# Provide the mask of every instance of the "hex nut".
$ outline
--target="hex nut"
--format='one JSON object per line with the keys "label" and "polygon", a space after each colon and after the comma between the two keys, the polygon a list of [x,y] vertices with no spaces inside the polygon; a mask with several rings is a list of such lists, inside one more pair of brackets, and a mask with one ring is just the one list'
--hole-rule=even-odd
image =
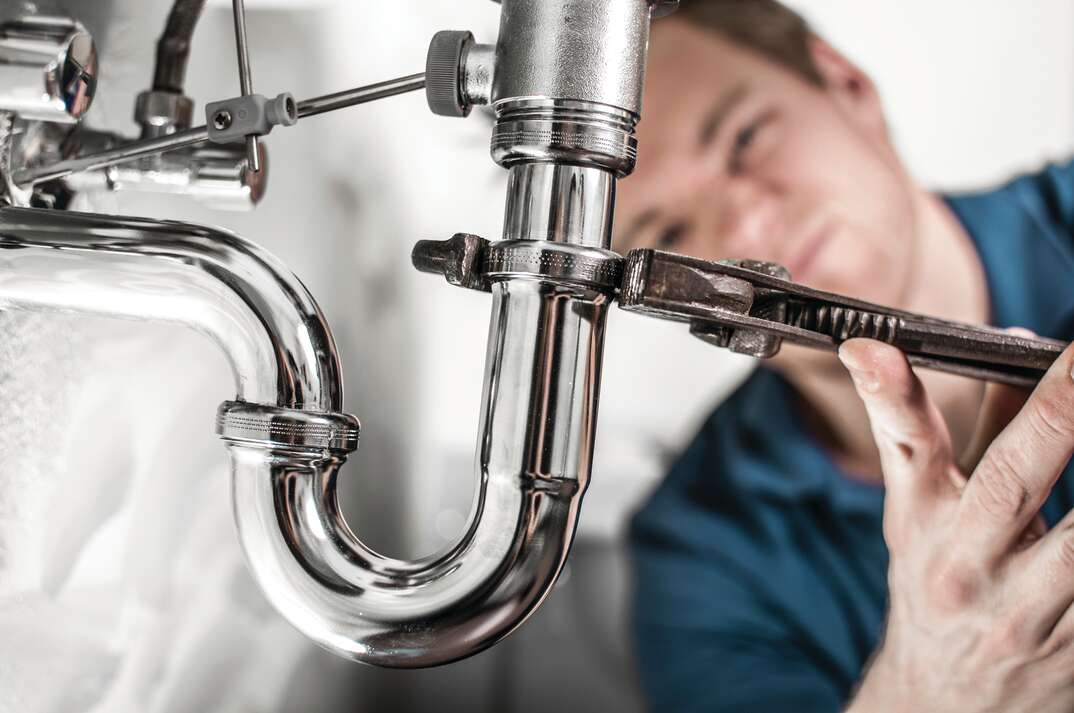
{"label": "hex nut", "polygon": [[193,101],[188,97],[182,94],[160,90],[148,90],[140,93],[137,98],[134,118],[137,123],[154,127],[166,127],[182,130],[190,127],[193,113]]}

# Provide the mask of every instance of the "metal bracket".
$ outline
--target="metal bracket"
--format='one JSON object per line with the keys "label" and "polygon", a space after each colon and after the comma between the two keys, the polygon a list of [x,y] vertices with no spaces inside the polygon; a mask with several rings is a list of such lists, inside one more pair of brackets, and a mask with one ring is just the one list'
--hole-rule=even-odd
{"label": "metal bracket", "polygon": [[285,92],[271,100],[259,94],[244,95],[207,104],[205,110],[208,139],[215,143],[230,143],[242,140],[251,135],[260,136],[268,134],[276,125],[293,126],[298,120],[297,105],[292,95]]}

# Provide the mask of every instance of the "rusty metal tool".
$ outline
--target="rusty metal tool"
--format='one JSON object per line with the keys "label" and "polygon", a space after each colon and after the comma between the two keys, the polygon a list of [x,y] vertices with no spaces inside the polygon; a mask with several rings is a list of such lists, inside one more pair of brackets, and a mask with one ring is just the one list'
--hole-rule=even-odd
{"label": "rusty metal tool", "polygon": [[[1048,338],[1030,338],[989,327],[959,323],[894,309],[811,288],[792,282],[786,269],[775,263],[746,260],[708,261],[653,249],[634,249],[623,258],[612,254],[601,264],[583,264],[592,258],[576,258],[567,268],[578,276],[615,273],[618,303],[624,310],[689,324],[690,333],[716,346],[759,358],[774,357],[784,342],[833,351],[847,339],[863,337],[885,342],[903,350],[911,364],[983,380],[1028,387],[1035,385],[1067,345]],[[499,252],[509,248],[472,235],[460,234],[447,241],[421,241],[414,247],[413,262],[419,270],[441,274],[453,285],[488,291],[490,274],[494,277],[503,261]]]}
{"label": "rusty metal tool", "polygon": [[619,301],[622,309],[690,323],[691,333],[711,343],[757,357],[773,357],[783,341],[833,351],[845,340],[861,337],[887,342],[905,353],[912,364],[984,380],[1023,386],[1034,386],[1067,345],[1053,339],[1024,337],[994,328],[959,323],[889,308],[792,283],[786,270],[777,264],[748,261],[706,261],[657,250],[642,249],[630,251],[625,259]]}

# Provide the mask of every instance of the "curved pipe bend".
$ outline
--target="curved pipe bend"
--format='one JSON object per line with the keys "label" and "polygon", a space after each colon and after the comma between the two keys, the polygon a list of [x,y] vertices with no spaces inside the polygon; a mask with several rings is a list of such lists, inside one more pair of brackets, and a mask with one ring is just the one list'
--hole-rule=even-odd
{"label": "curved pipe bend", "polygon": [[210,337],[226,354],[236,380],[236,399],[288,408],[335,412],[343,408],[341,367],[331,332],[319,308],[304,286],[273,255],[233,233],[213,228],[169,221],[7,207],[0,208],[0,309],[75,313],[182,324]]}
{"label": "curved pipe bend", "polygon": [[[356,441],[320,437],[358,425],[342,413],[342,381],[337,353],[327,323],[305,288],[271,256],[231,233],[181,223],[7,208],[0,209],[0,309],[76,312],[181,323],[210,336],[226,352],[235,374],[238,402],[222,406],[221,421],[231,457],[233,505],[242,544],[252,570],[271,601],[291,623],[320,644],[350,658],[386,666],[413,667],[445,663],[478,652],[508,634],[536,608],[552,586],[568,554],[590,468],[607,295],[578,288],[566,288],[536,279],[511,279],[495,284],[478,451],[479,486],[469,524],[459,542],[443,554],[414,561],[393,560],[372,552],[354,536],[339,512],[335,488],[340,466]],[[266,412],[263,435],[229,429],[228,415],[247,407]]]}
{"label": "curved pipe bend", "polygon": [[538,280],[522,279],[495,283],[477,460],[479,484],[469,523],[459,542],[440,555],[411,562],[385,558],[369,550],[349,530],[336,505],[336,480],[341,460],[336,452],[267,447],[248,438],[229,441],[235,470],[234,499],[240,536],[252,567],[276,607],[316,642],[348,657],[385,666],[414,667],[446,663],[483,650],[511,632],[534,611],[552,587],[568,555],[590,469],[599,369],[607,298],[601,293],[558,287]]}

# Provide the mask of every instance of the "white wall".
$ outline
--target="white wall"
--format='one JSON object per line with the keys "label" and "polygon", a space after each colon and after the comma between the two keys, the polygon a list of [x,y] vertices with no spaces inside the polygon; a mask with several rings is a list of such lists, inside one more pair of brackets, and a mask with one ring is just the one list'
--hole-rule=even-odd
{"label": "white wall", "polygon": [[891,0],[864,2],[857,0],[790,0],[818,29],[865,68],[879,84],[899,146],[910,167],[925,184],[941,187],[984,186],[1070,153],[1074,131],[1074,4],[1066,0],[1033,0],[1024,3],[1007,0]]}

